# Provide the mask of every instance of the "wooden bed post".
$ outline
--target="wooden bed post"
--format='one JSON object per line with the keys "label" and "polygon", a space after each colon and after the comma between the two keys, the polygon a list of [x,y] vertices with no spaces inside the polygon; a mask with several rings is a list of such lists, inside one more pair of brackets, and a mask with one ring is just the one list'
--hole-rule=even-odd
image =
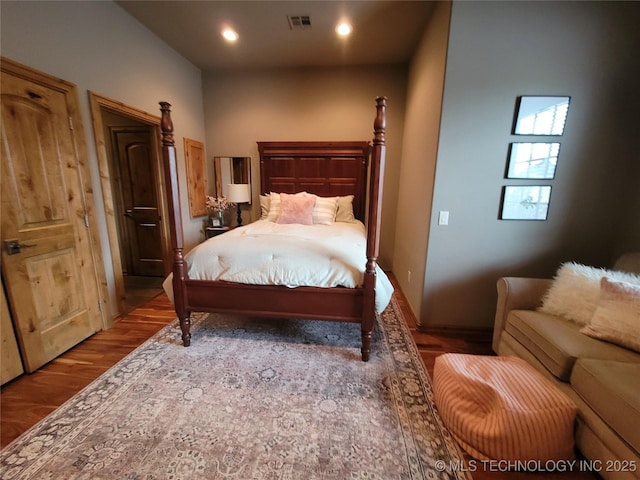
{"label": "wooden bed post", "polygon": [[183,254],[183,235],[177,167],[175,145],[173,133],[173,125],[170,114],[171,105],[167,102],[160,102],[162,143],[162,152],[169,207],[169,217],[172,248],[174,253],[173,274],[172,280],[175,309],[180,321],[183,345],[189,347],[191,338],[189,313],[186,309],[185,282],[187,275],[187,269]]}
{"label": "wooden bed post", "polygon": [[371,350],[371,339],[375,316],[375,302],[376,268],[379,251],[379,243],[385,158],[386,147],[385,142],[386,116],[386,97],[377,97],[376,102],[377,113],[374,122],[374,136],[370,167],[370,181],[369,204],[367,230],[367,245],[366,249],[367,261],[364,276],[364,294],[363,315],[361,324],[362,340],[362,361],[368,361]]}

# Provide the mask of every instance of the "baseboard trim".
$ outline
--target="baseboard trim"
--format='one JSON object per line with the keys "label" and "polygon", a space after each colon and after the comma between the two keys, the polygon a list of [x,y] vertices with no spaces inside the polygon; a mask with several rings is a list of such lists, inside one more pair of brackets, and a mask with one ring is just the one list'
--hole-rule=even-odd
{"label": "baseboard trim", "polygon": [[445,336],[471,340],[479,342],[492,342],[493,332],[493,327],[464,327],[440,325],[432,325],[426,326],[418,324],[417,320],[395,276],[392,271],[385,271],[395,290],[394,293],[409,327],[412,331],[414,329],[420,333]]}
{"label": "baseboard trim", "polygon": [[453,336],[468,339],[472,338],[481,340],[492,341],[493,329],[484,327],[468,327],[446,326],[428,326],[418,325],[417,329],[422,333],[429,334],[447,336]]}

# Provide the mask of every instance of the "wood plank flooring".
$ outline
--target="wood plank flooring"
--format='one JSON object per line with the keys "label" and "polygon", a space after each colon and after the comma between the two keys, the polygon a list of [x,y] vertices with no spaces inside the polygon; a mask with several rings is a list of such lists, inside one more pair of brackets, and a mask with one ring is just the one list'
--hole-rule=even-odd
{"label": "wood plank flooring", "polygon": [[[0,446],[3,447],[40,420],[45,417],[175,318],[173,307],[165,294],[161,294],[134,310],[108,330],[99,332],[35,372],[23,375],[3,386],[0,395]],[[417,331],[415,319],[394,278],[389,275],[396,289],[396,296],[428,372],[432,375],[435,358],[443,353],[450,352],[492,355],[489,335],[478,335],[467,338],[459,338],[453,335],[428,334]],[[593,480],[599,477],[584,472],[552,473],[542,474],[489,471],[480,464],[469,464],[466,468],[476,470],[471,473],[475,480],[530,480],[540,478],[547,480]]]}
{"label": "wood plank flooring", "polygon": [[31,374],[25,374],[2,386],[0,397],[0,446],[5,447],[9,442],[57,408],[100,375],[106,371],[175,318],[172,304],[165,295],[160,295],[116,322],[112,328],[99,332]]}

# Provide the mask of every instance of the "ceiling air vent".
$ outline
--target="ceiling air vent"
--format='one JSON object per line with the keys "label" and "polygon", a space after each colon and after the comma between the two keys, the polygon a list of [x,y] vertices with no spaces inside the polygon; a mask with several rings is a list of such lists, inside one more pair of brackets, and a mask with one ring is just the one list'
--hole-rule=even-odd
{"label": "ceiling air vent", "polygon": [[303,30],[311,28],[311,21],[309,15],[289,15],[287,17],[289,25],[291,30]]}

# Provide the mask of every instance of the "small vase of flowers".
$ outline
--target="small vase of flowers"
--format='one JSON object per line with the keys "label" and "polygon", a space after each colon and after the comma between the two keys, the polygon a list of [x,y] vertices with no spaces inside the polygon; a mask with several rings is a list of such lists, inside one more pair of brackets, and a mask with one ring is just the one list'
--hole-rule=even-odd
{"label": "small vase of flowers", "polygon": [[226,211],[234,205],[233,203],[228,201],[225,197],[221,197],[207,196],[206,203],[207,212],[209,217],[209,224],[213,227],[220,227],[226,225],[225,215]]}

